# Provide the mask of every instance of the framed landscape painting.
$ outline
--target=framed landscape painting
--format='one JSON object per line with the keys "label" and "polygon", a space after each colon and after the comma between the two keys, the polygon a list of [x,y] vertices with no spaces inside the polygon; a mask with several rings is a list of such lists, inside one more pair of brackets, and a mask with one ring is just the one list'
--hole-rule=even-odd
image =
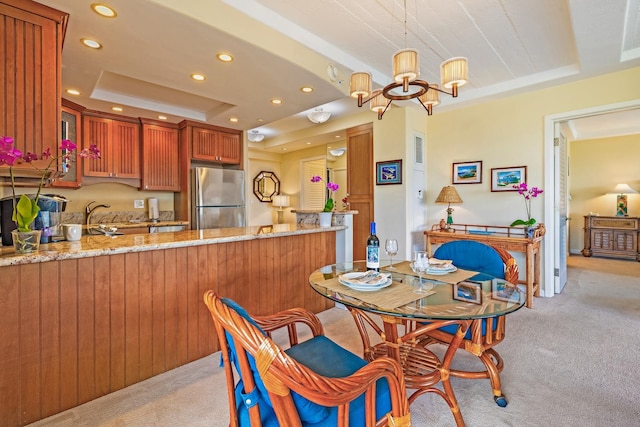
{"label": "framed landscape painting", "polygon": [[472,161],[474,162],[454,163],[453,162],[452,181],[453,184],[469,184],[482,183],[482,161]]}
{"label": "framed landscape painting", "polygon": [[512,186],[526,182],[526,166],[516,166],[518,167],[496,168],[491,168],[491,192],[508,191],[518,191]]}
{"label": "framed landscape painting", "polygon": [[391,184],[402,184],[402,160],[401,160],[385,161],[376,163],[376,185]]}

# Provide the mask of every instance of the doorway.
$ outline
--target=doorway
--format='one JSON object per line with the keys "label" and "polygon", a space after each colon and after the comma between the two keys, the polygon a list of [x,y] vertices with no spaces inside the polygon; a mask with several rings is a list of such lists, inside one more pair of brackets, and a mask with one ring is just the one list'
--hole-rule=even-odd
{"label": "doorway", "polygon": [[559,170],[556,165],[567,162],[566,151],[562,154],[555,144],[556,129],[560,124],[569,120],[626,110],[640,108],[640,100],[635,100],[619,103],[606,105],[545,116],[544,121],[544,164],[545,168],[544,221],[547,226],[547,235],[543,243],[544,251],[544,280],[541,295],[547,297],[551,297],[556,293],[556,289],[561,289],[560,277],[566,277],[566,270],[561,273],[560,268],[566,268],[566,253],[565,248],[559,245],[561,229],[561,221],[566,222],[561,216],[561,202],[562,194],[568,194],[567,180],[561,178]]}

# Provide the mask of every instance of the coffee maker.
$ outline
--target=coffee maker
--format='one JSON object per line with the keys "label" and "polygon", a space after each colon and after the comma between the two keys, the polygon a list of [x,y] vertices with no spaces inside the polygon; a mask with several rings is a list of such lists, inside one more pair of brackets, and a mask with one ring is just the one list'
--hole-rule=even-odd
{"label": "coffee maker", "polygon": [[[36,219],[33,225],[33,229],[43,230],[41,237],[41,243],[48,243],[63,240],[63,236],[61,224],[61,214],[66,208],[67,199],[61,196],[50,194],[39,196],[38,203],[40,210]],[[12,219],[14,200],[12,196],[0,199],[0,229],[2,236],[2,245],[8,246],[13,244],[11,232],[17,228],[15,223]],[[35,199],[36,195],[31,193],[28,197]]]}

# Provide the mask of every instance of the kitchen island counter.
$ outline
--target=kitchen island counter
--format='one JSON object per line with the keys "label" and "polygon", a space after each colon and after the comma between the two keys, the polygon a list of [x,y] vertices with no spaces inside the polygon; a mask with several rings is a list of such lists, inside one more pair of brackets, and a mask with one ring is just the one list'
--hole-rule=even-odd
{"label": "kitchen island counter", "polygon": [[16,254],[12,246],[2,247],[0,255],[0,267],[14,265],[36,263],[58,260],[72,259],[164,249],[195,246],[242,241],[332,231],[344,230],[345,226],[336,226],[324,229],[314,225],[278,224],[280,225],[181,231],[177,232],[109,236],[101,235],[86,235],[76,242],[70,242],[66,241],[46,244],[41,244],[39,252],[31,254]]}
{"label": "kitchen island counter", "polygon": [[307,277],[316,269],[336,262],[337,235],[347,232],[344,226],[324,228],[291,224],[267,226],[109,236],[99,235],[83,236],[80,241],[43,244],[37,254],[15,255],[12,247],[3,247],[0,256],[0,364],[0,425],[12,427],[26,425],[219,351],[214,324],[201,298],[205,291],[212,290],[235,301],[255,315],[271,314],[288,308],[303,307],[314,312],[326,310],[332,303],[308,287]]}

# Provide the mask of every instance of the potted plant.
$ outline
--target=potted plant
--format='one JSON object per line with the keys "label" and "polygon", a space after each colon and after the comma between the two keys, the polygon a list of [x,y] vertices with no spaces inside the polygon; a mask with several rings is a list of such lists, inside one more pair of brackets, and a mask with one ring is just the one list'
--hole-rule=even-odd
{"label": "potted plant", "polygon": [[[76,144],[69,140],[63,140],[60,145],[58,155],[52,155],[49,147],[39,156],[34,153],[23,153],[15,147],[13,137],[3,135],[0,139],[0,166],[8,166],[13,200],[13,208],[12,219],[17,227],[12,233],[13,243],[16,253],[27,253],[37,251],[40,240],[40,230],[32,230],[32,226],[40,210],[38,203],[43,188],[57,169],[57,161],[70,162],[73,158],[73,152],[76,148]],[[37,194],[32,198],[24,194],[20,195],[19,200],[16,194],[16,185],[13,167],[17,164],[29,164],[38,172],[39,180]],[[88,148],[83,150],[79,153],[80,157],[100,158],[100,152],[96,145],[92,145]],[[45,167],[41,167],[34,163],[37,159],[48,160]]]}
{"label": "potted plant", "polygon": [[525,227],[525,235],[530,238],[533,237],[535,229],[536,219],[531,216],[531,200],[535,198],[544,191],[536,187],[529,188],[527,184],[524,182],[519,184],[513,185],[513,186],[524,199],[527,217],[527,220],[518,219],[512,222],[510,226],[519,226],[521,225]]}
{"label": "potted plant", "polygon": [[[323,212],[319,213],[319,225],[322,227],[329,227],[331,224],[331,220],[334,207],[334,202],[333,198],[335,193],[339,188],[338,183],[328,182],[326,186],[330,192],[330,196],[326,200]],[[315,183],[317,182],[324,181],[320,176],[316,175],[311,178],[311,182]]]}

